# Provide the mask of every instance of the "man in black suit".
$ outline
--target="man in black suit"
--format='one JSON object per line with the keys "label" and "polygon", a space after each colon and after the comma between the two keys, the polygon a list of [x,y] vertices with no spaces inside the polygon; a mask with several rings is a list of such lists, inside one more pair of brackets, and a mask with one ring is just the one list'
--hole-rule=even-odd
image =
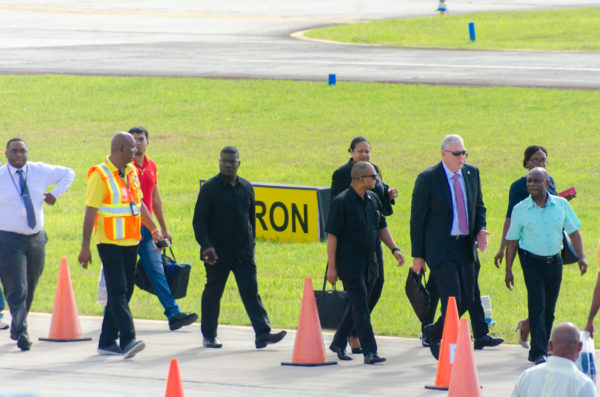
{"label": "man in black suit", "polygon": [[448,135],[442,140],[441,150],[442,162],[424,171],[417,177],[413,191],[410,227],[413,262],[413,269],[417,274],[426,271],[426,262],[431,269],[431,274],[442,303],[442,314],[438,321],[425,327],[424,332],[430,341],[430,350],[437,360],[444,325],[447,302],[450,296],[455,296],[459,315],[466,312],[474,300],[476,282],[475,273],[476,243],[482,251],[487,247],[486,210],[482,198],[479,171],[476,167],[465,164],[467,155],[462,138],[457,135]]}

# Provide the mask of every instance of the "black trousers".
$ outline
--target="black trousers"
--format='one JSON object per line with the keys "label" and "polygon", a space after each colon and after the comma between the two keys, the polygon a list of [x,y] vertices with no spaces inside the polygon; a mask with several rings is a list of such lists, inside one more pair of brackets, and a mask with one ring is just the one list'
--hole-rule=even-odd
{"label": "black trousers", "polygon": [[[380,242],[378,248],[376,251],[376,256],[378,267],[378,276],[371,286],[367,285],[367,290],[371,292],[368,293],[368,304],[369,312],[372,313],[381,296],[383,288],[384,282],[384,273],[383,256],[381,244]],[[357,336],[357,332],[354,327],[350,333],[350,336]]]}
{"label": "black trousers", "polygon": [[5,299],[9,307],[12,319],[10,333],[12,338],[16,340],[23,333],[27,334],[27,315],[31,307],[36,287],[45,265],[45,248],[47,241],[47,234],[43,231],[30,236],[6,231],[0,231],[0,280],[3,286]]}
{"label": "black trousers", "polygon": [[562,279],[562,259],[560,255],[556,255],[550,262],[544,261],[537,258],[525,250],[519,249],[519,255],[521,263],[528,296],[528,307],[531,338],[531,342],[529,354],[529,359],[533,360],[542,355],[547,355],[547,347],[554,319],[554,314]]}
{"label": "black trousers", "polygon": [[121,348],[125,349],[128,343],[136,338],[133,319],[129,306],[129,302],[133,292],[135,270],[138,246],[120,246],[112,244],[98,244],[97,247],[103,266],[106,283],[108,300],[104,311],[104,315],[99,342],[99,347],[109,347],[119,338]]}
{"label": "black trousers", "polygon": [[[481,338],[489,333],[489,327],[485,318],[485,314],[481,302],[479,283],[478,280],[481,266],[478,258],[476,258],[474,270],[475,272],[474,278],[475,280],[473,301],[468,310],[471,321],[471,325],[474,338]],[[426,287],[430,295],[430,306],[428,315],[426,321],[422,323],[422,331],[424,326],[429,324],[434,321],[437,308],[439,301],[439,295],[434,281],[430,275],[429,279],[427,280]]]}
{"label": "black trousers", "polygon": [[201,332],[205,338],[213,338],[217,336],[218,319],[220,311],[220,301],[230,272],[234,273],[239,293],[256,335],[257,336],[268,334],[271,330],[269,318],[258,293],[256,264],[252,263],[240,263],[227,265],[222,263],[218,263],[214,265],[205,264],[207,281],[202,295],[201,306]]}
{"label": "black trousers", "polygon": [[473,246],[469,238],[464,238],[459,240],[452,239],[445,259],[439,266],[431,268],[430,273],[441,301],[441,315],[435,323],[433,330],[433,338],[436,340],[441,340],[444,326],[447,303],[449,297],[455,296],[459,317],[467,311],[473,303],[475,290],[475,267],[473,255]]}
{"label": "black trousers", "polygon": [[356,280],[342,280],[344,288],[348,296],[350,305],[346,310],[342,321],[336,332],[331,344],[341,348],[345,348],[347,344],[347,339],[352,329],[355,328],[364,355],[371,353],[377,353],[377,347],[370,319],[369,299],[373,289],[374,282],[369,283],[365,270],[361,277]]}

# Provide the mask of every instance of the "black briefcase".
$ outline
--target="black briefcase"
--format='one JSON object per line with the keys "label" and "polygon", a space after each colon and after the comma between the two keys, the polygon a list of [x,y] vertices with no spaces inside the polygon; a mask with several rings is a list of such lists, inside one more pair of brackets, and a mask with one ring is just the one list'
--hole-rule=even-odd
{"label": "black briefcase", "polygon": [[563,248],[561,252],[562,260],[564,265],[576,263],[578,262],[579,258],[566,232],[563,229]]}
{"label": "black briefcase", "polygon": [[406,282],[405,291],[407,296],[417,316],[421,322],[425,321],[429,311],[430,303],[430,297],[428,292],[423,284],[422,277],[423,279],[423,274],[418,274],[413,271],[410,267]]}
{"label": "black briefcase", "polygon": [[330,289],[326,289],[326,274],[325,276],[322,290],[314,290],[321,327],[321,328],[326,329],[336,330],[339,326],[343,318],[345,312],[349,305],[347,294],[344,290]]}
{"label": "black briefcase", "polygon": [[[180,299],[186,296],[191,269],[191,265],[187,264],[181,264],[177,263],[176,259],[171,247],[169,248],[172,258],[167,255],[165,249],[162,254],[164,272],[172,294],[175,299]],[[151,282],[143,268],[142,264],[138,261],[136,266],[135,283],[138,287],[152,294],[156,294]]]}

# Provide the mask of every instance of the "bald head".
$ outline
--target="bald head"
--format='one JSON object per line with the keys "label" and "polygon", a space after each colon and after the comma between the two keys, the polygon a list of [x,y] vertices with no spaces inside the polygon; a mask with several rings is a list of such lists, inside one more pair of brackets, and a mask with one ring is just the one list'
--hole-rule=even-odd
{"label": "bald head", "polygon": [[569,359],[576,362],[581,346],[579,331],[575,325],[569,322],[565,322],[559,324],[554,327],[549,344],[549,350],[551,354],[557,356]]}
{"label": "bald head", "polygon": [[110,158],[114,165],[122,171],[126,165],[133,161],[136,152],[135,145],[135,140],[133,136],[126,132],[120,131],[114,135],[111,141],[111,153]]}
{"label": "bald head", "polygon": [[351,171],[351,177],[353,180],[357,180],[364,176],[372,174],[374,170],[373,166],[368,162],[361,161],[354,164]]}
{"label": "bald head", "polygon": [[539,167],[535,167],[529,171],[528,175],[541,175],[539,176],[543,177],[544,181],[550,181],[550,177],[548,173],[545,168]]}

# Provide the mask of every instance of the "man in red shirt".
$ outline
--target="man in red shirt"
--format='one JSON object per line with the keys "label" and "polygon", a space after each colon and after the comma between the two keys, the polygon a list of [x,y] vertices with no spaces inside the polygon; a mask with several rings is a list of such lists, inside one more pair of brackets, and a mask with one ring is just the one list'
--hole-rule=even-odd
{"label": "man in red shirt", "polygon": [[[169,321],[169,328],[173,331],[197,321],[198,315],[194,313],[187,313],[181,312],[170,290],[165,274],[161,254],[156,251],[152,236],[153,232],[142,226],[141,231],[142,237],[138,249],[141,264],[149,278],[160,302],[165,309],[164,313]],[[144,154],[149,143],[147,130],[143,127],[133,127],[128,131],[135,138],[136,151],[134,163],[138,171],[143,198],[142,199],[151,215],[154,214],[160,226],[163,236],[172,241],[172,236],[168,231],[163,212],[162,203],[157,184],[157,171],[156,164]]]}

